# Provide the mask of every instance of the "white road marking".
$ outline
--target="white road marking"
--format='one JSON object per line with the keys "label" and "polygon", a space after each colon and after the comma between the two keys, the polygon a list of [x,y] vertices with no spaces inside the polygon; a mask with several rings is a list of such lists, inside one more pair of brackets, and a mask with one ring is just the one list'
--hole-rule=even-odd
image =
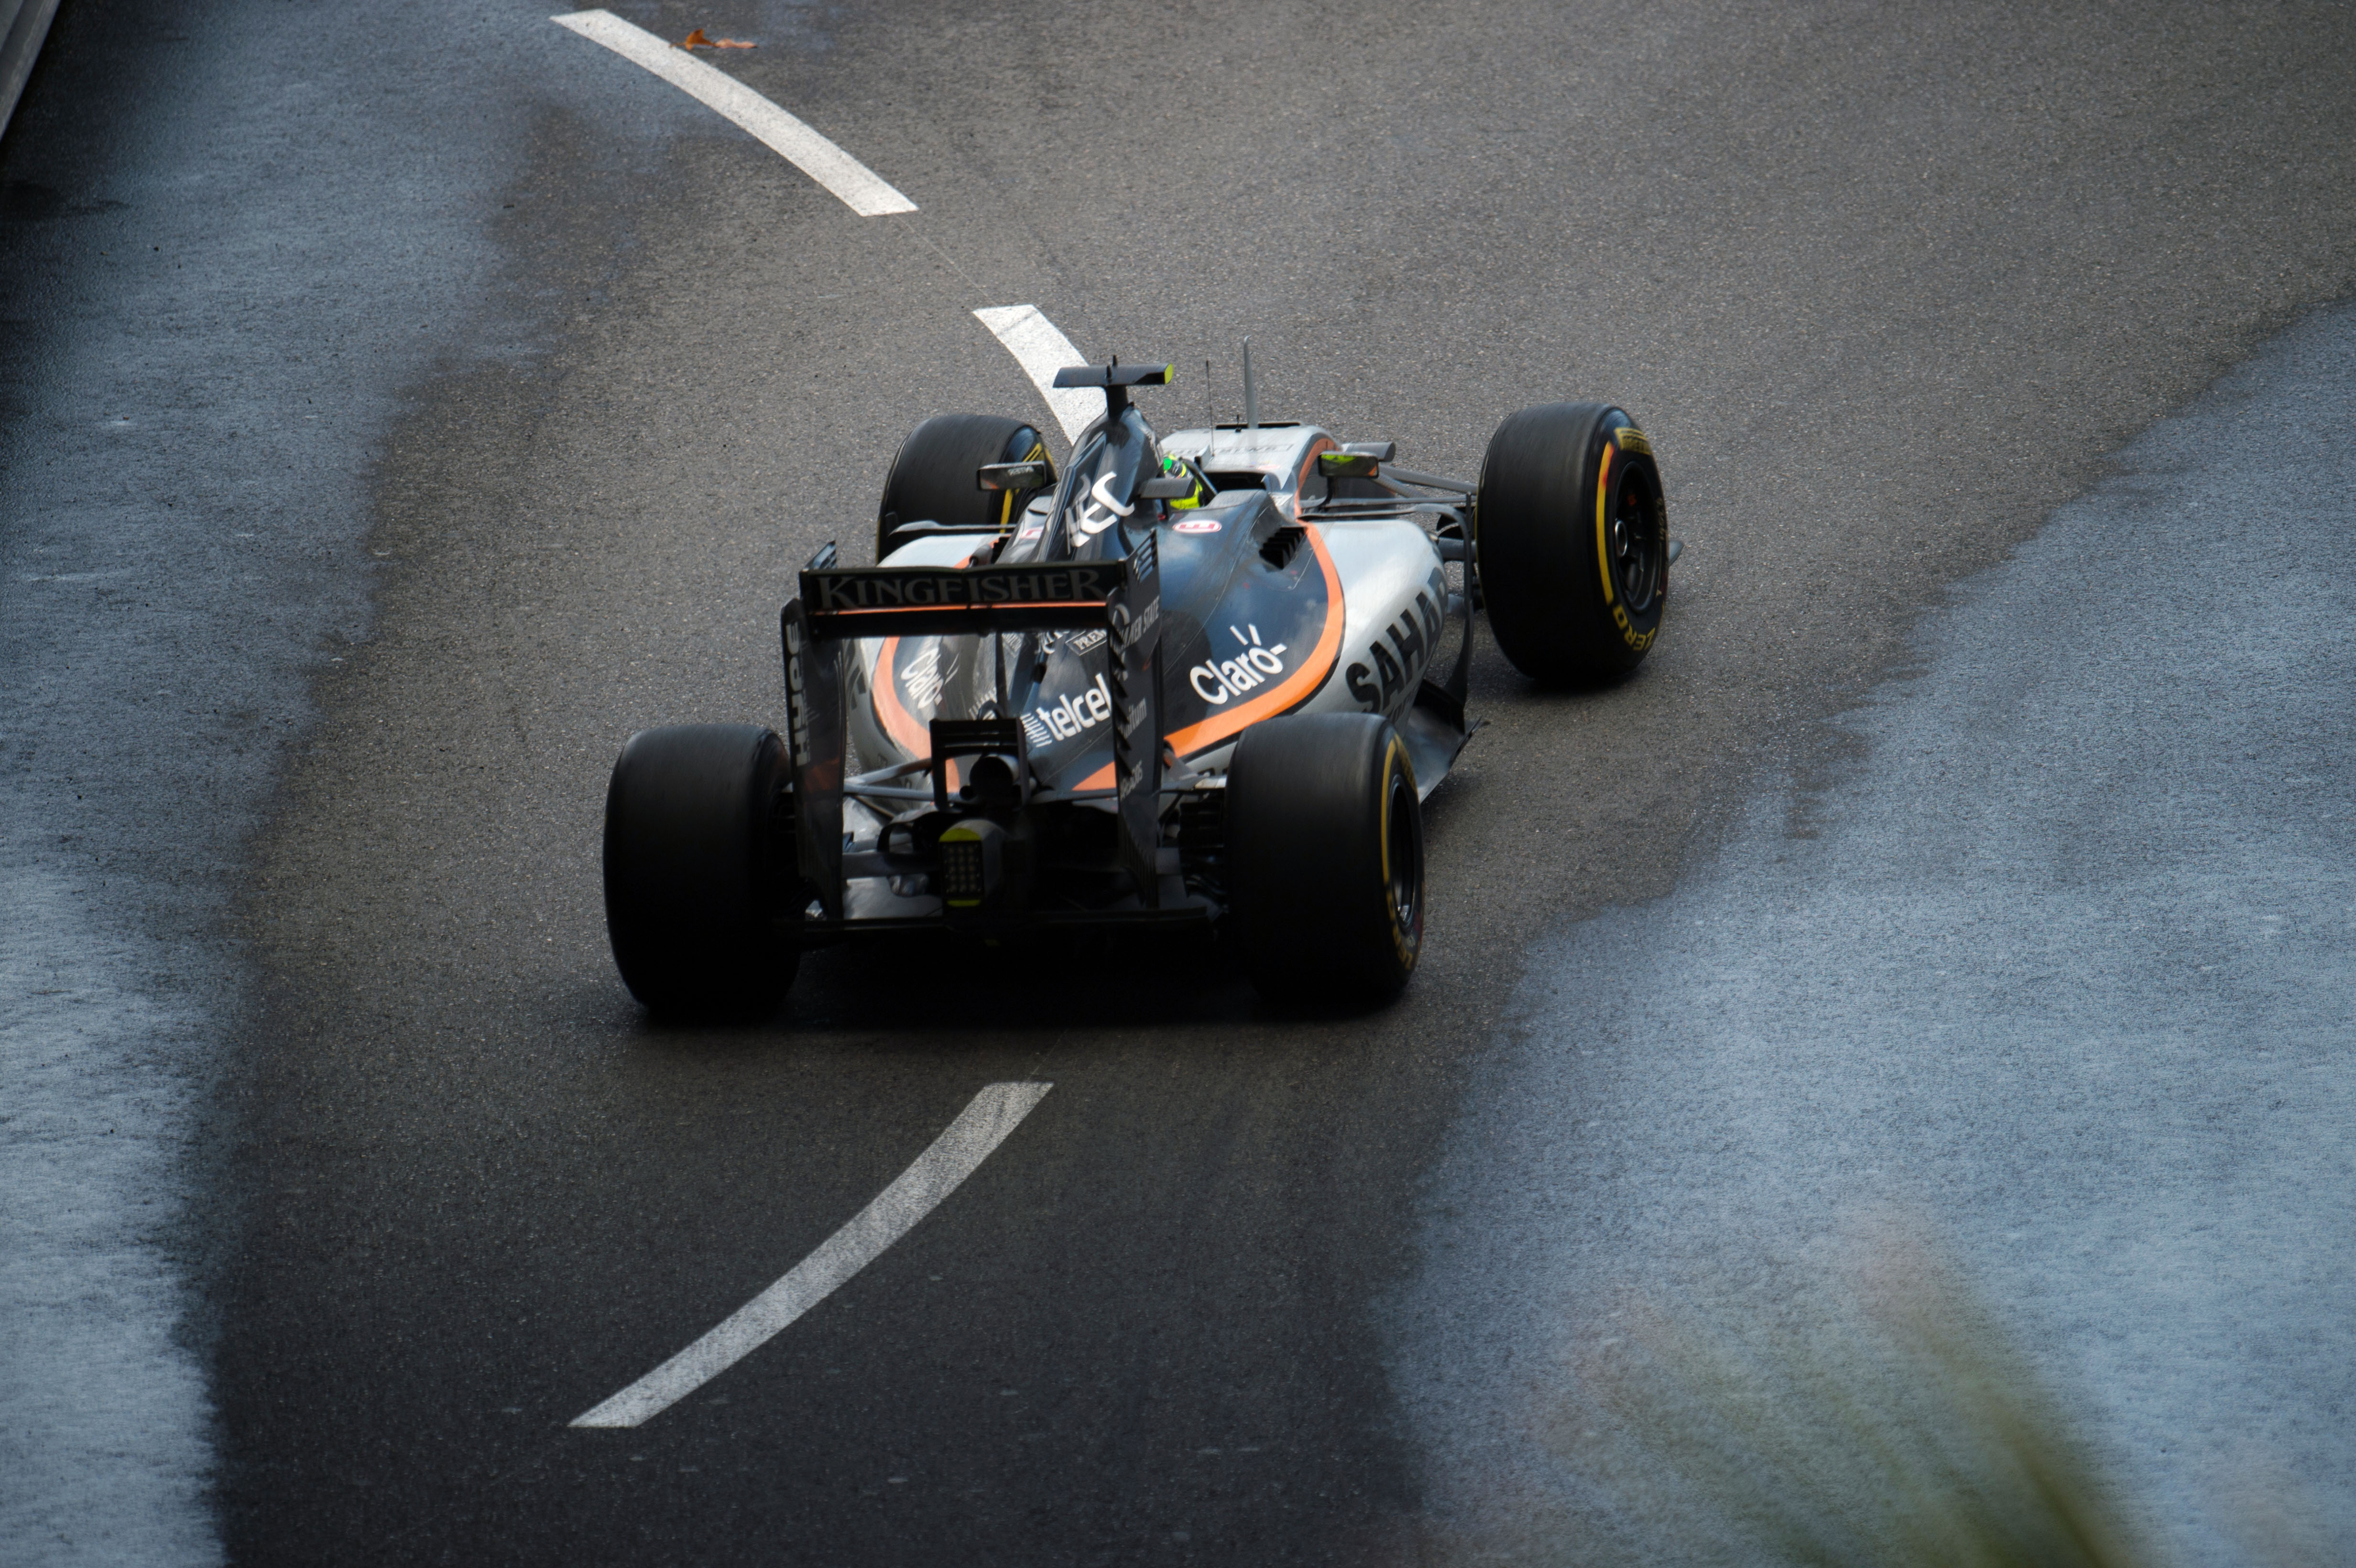
{"label": "white road marking", "polygon": [[864,217],[917,211],[906,197],[819,133],[735,79],[603,9],[593,9],[551,17],[554,22],[623,56],[690,94],[749,132]]}
{"label": "white road marking", "polygon": [[1053,1085],[1043,1082],[1018,1082],[988,1084],[933,1144],[879,1196],[794,1269],[669,1361],[571,1423],[573,1427],[633,1428],[680,1400],[774,1337],[880,1255],[958,1187],[1037,1105]]}
{"label": "white road marking", "polygon": [[1051,385],[1056,370],[1085,363],[1083,355],[1033,304],[978,309],[973,313],[1012,353],[1048,404],[1069,442],[1074,442],[1103,411],[1102,394],[1089,389],[1055,389]]}

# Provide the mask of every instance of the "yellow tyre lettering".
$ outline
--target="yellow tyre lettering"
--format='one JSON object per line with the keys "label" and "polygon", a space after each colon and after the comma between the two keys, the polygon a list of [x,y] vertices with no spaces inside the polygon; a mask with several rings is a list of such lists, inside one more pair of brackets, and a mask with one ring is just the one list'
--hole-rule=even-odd
{"label": "yellow tyre lettering", "polygon": [[1644,652],[1657,633],[1657,629],[1639,633],[1623,608],[1616,603],[1612,607],[1612,619],[1621,631],[1628,646],[1638,653]]}
{"label": "yellow tyre lettering", "polygon": [[1386,755],[1381,779],[1382,806],[1381,822],[1382,848],[1381,869],[1385,898],[1387,905],[1396,953],[1403,965],[1412,963],[1414,953],[1409,933],[1397,906],[1388,897],[1392,881],[1388,829],[1394,773],[1404,771],[1411,789],[1414,782],[1411,763],[1404,757],[1403,743],[1395,733]]}
{"label": "yellow tyre lettering", "polygon": [[1612,460],[1616,450],[1651,454],[1649,441],[1633,426],[1616,428],[1601,453],[1596,506],[1596,536],[1600,581],[1605,601],[1627,646],[1639,655],[1646,651],[1657,632],[1638,632],[1616,597],[1610,564],[1608,517]]}
{"label": "yellow tyre lettering", "polygon": [[1596,508],[1596,539],[1600,579],[1606,604],[1615,603],[1608,546],[1607,504],[1613,447],[1608,443],[1602,450],[1600,463]]}

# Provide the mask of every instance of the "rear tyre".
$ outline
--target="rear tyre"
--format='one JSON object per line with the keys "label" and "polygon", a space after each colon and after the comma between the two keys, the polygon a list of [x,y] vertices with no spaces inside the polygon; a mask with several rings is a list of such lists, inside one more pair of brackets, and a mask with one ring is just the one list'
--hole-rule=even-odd
{"label": "rear tyre", "polygon": [[1618,679],[1636,668],[1658,635],[1667,590],[1667,532],[1661,481],[1649,444],[1625,411],[1602,403],[1565,403],[1524,410],[1505,421],[1489,443],[1476,497],[1475,533],[1480,583],[1492,632],[1507,657],[1526,675],[1551,685],[1592,686]]}
{"label": "rear tyre", "polygon": [[1012,528],[1036,491],[1023,493],[982,491],[977,487],[977,471],[985,464],[1031,461],[1047,456],[1044,441],[1036,428],[1015,419],[955,413],[926,419],[906,438],[894,460],[878,509],[877,560],[884,559],[888,533],[898,524],[930,519],[949,528]]}
{"label": "rear tyre", "polygon": [[1227,774],[1226,849],[1232,917],[1254,985],[1270,999],[1371,1006],[1389,1001],[1405,987],[1419,955],[1423,913],[1423,843],[1418,792],[1407,749],[1387,720],[1368,713],[1328,713],[1272,718],[1242,733]]}
{"label": "rear tyre", "polygon": [[635,733],[621,752],[609,784],[604,834],[604,884],[609,938],[617,965],[633,996],[658,1016],[717,1018],[757,1016],[773,1009],[794,978],[799,952],[773,933],[772,923],[794,888],[787,755],[775,732],[745,723],[661,727]]}

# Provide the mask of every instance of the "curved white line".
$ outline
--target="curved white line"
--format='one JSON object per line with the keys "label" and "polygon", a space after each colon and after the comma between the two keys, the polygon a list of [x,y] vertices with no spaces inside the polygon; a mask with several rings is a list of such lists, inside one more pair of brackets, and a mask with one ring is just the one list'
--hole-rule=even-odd
{"label": "curved white line", "polygon": [[916,204],[820,133],[735,79],[605,10],[594,9],[552,16],[553,22],[601,45],[662,78],[742,127],[794,165],[863,217],[917,211]]}
{"label": "curved white line", "polygon": [[869,1205],[786,1275],[667,1362],[571,1423],[572,1427],[633,1428],[688,1395],[776,1335],[878,1256],[956,1189],[1013,1130],[1053,1086],[1045,1082],[1022,1082],[988,1084],[926,1151]]}
{"label": "curved white line", "polygon": [[1033,304],[977,309],[972,313],[1012,353],[1055,414],[1068,443],[1074,443],[1104,409],[1099,396],[1087,389],[1056,389],[1051,384],[1057,370],[1085,363],[1081,351]]}

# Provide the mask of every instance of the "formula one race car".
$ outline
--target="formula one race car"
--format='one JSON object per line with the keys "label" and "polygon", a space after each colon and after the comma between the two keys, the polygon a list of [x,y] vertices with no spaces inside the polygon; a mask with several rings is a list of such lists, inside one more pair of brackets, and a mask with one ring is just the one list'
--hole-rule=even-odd
{"label": "formula one race car", "polygon": [[1107,404],[1059,477],[1037,430],[1017,420],[951,414],[925,421],[897,453],[879,511],[874,567],[844,566],[830,544],[810,561],[782,616],[787,741],[756,725],[669,726],[632,735],[612,772],[605,824],[605,888],[611,946],[630,991],[658,1013],[745,1013],[775,1005],[806,948],[860,934],[931,929],[1004,940],[1052,927],[1207,927],[1231,933],[1255,985],[1275,997],[1378,1003],[1405,986],[1423,939],[1421,800],[1445,777],[1470,735],[1464,711],[1475,610],[1517,668],[1547,684],[1600,684],[1633,670],[1658,635],[1673,557],[1655,458],[1632,417],[1608,403],[1554,404],[1516,412],[1494,432],[1477,485],[1396,466],[1391,443],[1344,444],[1315,425],[1257,421],[1158,436],[1130,400],[1131,389],[1169,384],[1170,368],[1114,364],[1062,370],[1055,386],[1101,389]]}

